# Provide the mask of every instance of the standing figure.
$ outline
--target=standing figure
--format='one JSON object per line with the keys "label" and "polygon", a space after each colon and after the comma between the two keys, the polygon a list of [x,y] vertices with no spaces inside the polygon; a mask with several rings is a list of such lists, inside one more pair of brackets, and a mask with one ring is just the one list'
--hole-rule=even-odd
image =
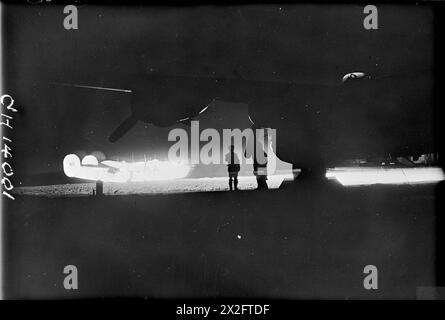
{"label": "standing figure", "polygon": [[254,132],[248,139],[248,143],[246,147],[245,156],[250,158],[251,156],[253,159],[253,173],[256,178],[257,184],[257,189],[268,189],[267,180],[267,174],[268,154],[267,154],[269,143],[269,136],[268,129],[264,128],[263,136],[257,137],[256,128]]}
{"label": "standing figure", "polygon": [[232,144],[230,147],[230,152],[226,154],[225,158],[227,163],[228,163],[229,185],[230,191],[234,191],[233,190],[237,191],[238,189],[238,174],[240,170],[240,168],[239,159],[234,150],[235,146]]}
{"label": "standing figure", "polygon": [[262,145],[258,144],[255,148],[255,153],[253,165],[253,174],[255,175],[257,182],[257,189],[268,189],[267,180],[267,162],[259,161],[257,155],[256,157],[257,148],[261,148],[259,152],[263,152],[263,156],[266,160],[267,158],[267,153],[265,153]]}

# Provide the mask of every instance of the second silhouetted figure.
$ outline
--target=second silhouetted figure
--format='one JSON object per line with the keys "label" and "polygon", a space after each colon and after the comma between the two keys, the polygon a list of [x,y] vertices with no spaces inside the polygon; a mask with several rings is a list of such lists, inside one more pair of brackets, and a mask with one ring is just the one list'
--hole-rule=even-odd
{"label": "second silhouetted figure", "polygon": [[238,189],[238,174],[240,170],[239,158],[238,157],[234,150],[236,146],[232,145],[230,147],[230,152],[226,154],[225,158],[227,163],[228,163],[229,185],[230,191],[234,191],[233,190],[237,191]]}

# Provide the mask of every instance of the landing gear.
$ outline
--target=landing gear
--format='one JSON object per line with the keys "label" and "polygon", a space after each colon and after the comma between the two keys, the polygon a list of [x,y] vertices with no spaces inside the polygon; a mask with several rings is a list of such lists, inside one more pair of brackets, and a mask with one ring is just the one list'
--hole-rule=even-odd
{"label": "landing gear", "polygon": [[300,174],[298,175],[298,179],[301,180],[312,180],[323,181],[327,178],[325,176],[326,172],[326,168],[322,167],[309,167],[307,168],[302,168]]}
{"label": "landing gear", "polygon": [[323,165],[311,166],[304,166],[296,164],[292,165],[293,176],[293,180],[288,180],[283,182],[280,188],[286,190],[288,189],[293,191],[298,190],[306,189],[307,186],[313,186],[314,188],[318,188],[323,187],[328,185],[326,175],[326,169]]}
{"label": "landing gear", "polygon": [[103,182],[101,180],[98,180],[97,179],[96,184],[95,196],[99,196],[97,197],[103,196]]}
{"label": "landing gear", "polygon": [[[312,181],[325,182],[326,180],[326,168],[322,163],[318,163],[320,164],[305,166],[300,166],[293,164],[293,166],[294,180],[299,181]],[[298,169],[302,170],[298,172],[297,168]]]}

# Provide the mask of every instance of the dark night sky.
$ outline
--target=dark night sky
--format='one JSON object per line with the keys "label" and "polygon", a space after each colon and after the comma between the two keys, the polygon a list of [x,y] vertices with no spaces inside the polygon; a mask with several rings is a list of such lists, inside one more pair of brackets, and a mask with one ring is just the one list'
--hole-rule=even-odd
{"label": "dark night sky", "polygon": [[[288,81],[329,84],[338,83],[346,72],[363,71],[378,75],[395,74],[433,68],[433,14],[430,8],[414,6],[391,7],[379,5],[379,30],[367,31],[363,28],[363,6],[342,5],[332,6],[303,5],[291,6],[253,6],[172,8],[154,7],[103,7],[84,5],[79,8],[79,30],[68,31],[63,28],[63,7],[46,5],[4,7],[5,39],[4,43],[6,92],[14,96],[21,113],[14,120],[14,142],[15,170],[24,174],[48,172],[60,170],[64,155],[79,150],[89,152],[100,150],[110,158],[130,156],[131,152],[160,155],[166,152],[168,128],[158,128],[140,123],[126,136],[115,145],[107,141],[109,133],[130,113],[130,94],[51,86],[49,82],[56,81],[130,89],[134,85],[128,77],[147,74],[195,76],[231,78],[237,73],[247,80]],[[219,103],[205,115],[205,126],[236,127],[247,123],[246,105]]]}

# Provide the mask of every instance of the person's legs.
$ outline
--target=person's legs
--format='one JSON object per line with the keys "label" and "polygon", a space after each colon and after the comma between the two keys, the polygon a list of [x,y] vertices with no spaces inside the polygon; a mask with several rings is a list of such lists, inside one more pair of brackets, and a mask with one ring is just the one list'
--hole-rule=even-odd
{"label": "person's legs", "polygon": [[233,179],[232,174],[229,173],[229,188],[231,192],[233,189],[232,185]]}
{"label": "person's legs", "polygon": [[238,189],[238,173],[235,173],[234,176],[234,190],[237,191]]}
{"label": "person's legs", "polygon": [[267,180],[267,171],[266,166],[257,166],[257,171],[254,173],[256,177],[257,183],[257,189],[268,189]]}
{"label": "person's legs", "polygon": [[268,186],[266,181],[267,179],[267,177],[263,175],[258,175],[257,178],[257,189],[268,189]]}

